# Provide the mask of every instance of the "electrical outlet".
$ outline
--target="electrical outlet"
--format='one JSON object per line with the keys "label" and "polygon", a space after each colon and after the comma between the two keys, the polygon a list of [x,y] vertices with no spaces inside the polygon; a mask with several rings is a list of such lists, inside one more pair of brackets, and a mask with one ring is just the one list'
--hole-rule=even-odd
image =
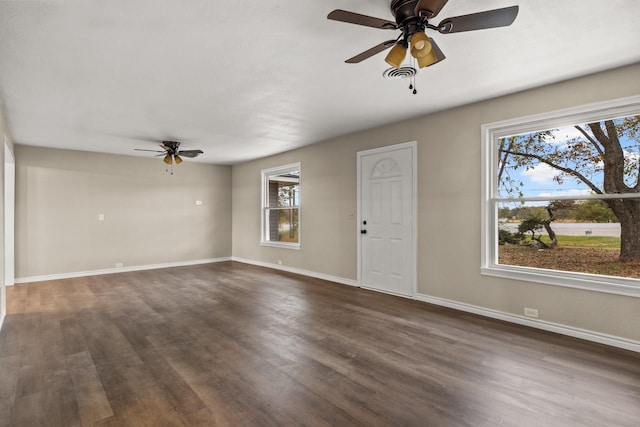
{"label": "electrical outlet", "polygon": [[282,265],[282,260],[279,260],[277,261],[278,265]]}
{"label": "electrical outlet", "polygon": [[98,213],[98,220],[100,221],[104,221],[105,217],[104,214],[100,213],[99,215]]}
{"label": "electrical outlet", "polygon": [[538,318],[539,314],[538,313],[538,309],[524,307],[524,315],[528,317],[537,318]]}
{"label": "electrical outlet", "polygon": [[123,263],[119,262],[120,263],[116,263],[115,266],[117,268],[121,268],[123,267]]}

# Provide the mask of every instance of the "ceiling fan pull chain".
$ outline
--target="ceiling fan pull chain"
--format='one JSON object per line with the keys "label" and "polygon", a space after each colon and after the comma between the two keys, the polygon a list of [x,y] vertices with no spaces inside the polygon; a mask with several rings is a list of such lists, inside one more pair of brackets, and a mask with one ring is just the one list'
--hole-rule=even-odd
{"label": "ceiling fan pull chain", "polygon": [[[409,89],[415,96],[417,93],[415,75],[414,73],[410,78],[410,82]],[[410,59],[410,66],[415,69],[415,60],[412,56]]]}

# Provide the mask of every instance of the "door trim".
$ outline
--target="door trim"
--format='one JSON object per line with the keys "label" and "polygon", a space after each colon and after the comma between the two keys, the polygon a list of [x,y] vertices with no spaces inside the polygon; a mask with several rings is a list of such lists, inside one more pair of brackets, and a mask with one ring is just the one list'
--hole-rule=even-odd
{"label": "door trim", "polygon": [[15,158],[9,146],[7,135],[3,133],[3,148],[4,152],[3,165],[3,186],[2,190],[3,204],[3,262],[3,271],[4,276],[0,285],[0,328],[1,328],[7,311],[6,292],[6,287],[14,284],[15,264],[14,245],[15,221]]}
{"label": "door trim", "polygon": [[413,208],[411,213],[412,217],[412,257],[413,265],[411,273],[411,296],[386,292],[376,289],[372,289],[377,291],[414,299],[417,294],[417,247],[418,242],[417,223],[418,206],[417,187],[418,182],[417,141],[408,142],[372,149],[357,152],[357,163],[356,167],[357,179],[357,222],[355,231],[357,244],[357,282],[359,287],[369,289],[362,284],[362,246],[360,233],[362,222],[361,198],[362,190],[361,165],[363,156],[386,153],[408,148],[411,148],[412,166],[412,204]]}

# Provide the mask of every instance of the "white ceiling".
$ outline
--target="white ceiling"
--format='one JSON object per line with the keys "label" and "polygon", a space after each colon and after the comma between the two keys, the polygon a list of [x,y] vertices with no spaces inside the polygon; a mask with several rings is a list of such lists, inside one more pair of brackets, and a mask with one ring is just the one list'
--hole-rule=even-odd
{"label": "white ceiling", "polygon": [[232,164],[292,149],[328,138],[488,98],[640,61],[640,0],[450,0],[433,24],[446,17],[520,4],[520,14],[511,27],[447,35],[430,32],[448,59],[417,74],[418,95],[410,94],[407,80],[385,80],[381,74],[387,67],[382,53],[359,64],[344,64],[344,60],[383,41],[394,38],[397,33],[326,20],[327,13],[338,8],[392,20],[388,0],[263,1],[161,0],[47,0],[0,1],[0,97],[15,143],[22,144],[132,155],[151,155],[132,150],[136,148],[156,149],[155,141],[174,139],[182,141],[182,149],[202,149],[206,154],[195,160],[221,164]]}

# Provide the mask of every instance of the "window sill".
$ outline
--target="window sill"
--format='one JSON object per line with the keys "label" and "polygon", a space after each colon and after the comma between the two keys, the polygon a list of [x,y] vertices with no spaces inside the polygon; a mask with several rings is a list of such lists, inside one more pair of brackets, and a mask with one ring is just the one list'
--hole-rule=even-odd
{"label": "window sill", "polygon": [[302,249],[299,243],[291,243],[279,242],[261,241],[260,244],[262,246],[274,247],[281,248],[297,250],[298,250]]}
{"label": "window sill", "polygon": [[494,265],[490,266],[483,266],[480,273],[484,275],[539,283],[543,284],[567,287],[634,297],[640,297],[640,280],[636,279],[610,276],[605,276],[581,273],[523,267],[502,265]]}

